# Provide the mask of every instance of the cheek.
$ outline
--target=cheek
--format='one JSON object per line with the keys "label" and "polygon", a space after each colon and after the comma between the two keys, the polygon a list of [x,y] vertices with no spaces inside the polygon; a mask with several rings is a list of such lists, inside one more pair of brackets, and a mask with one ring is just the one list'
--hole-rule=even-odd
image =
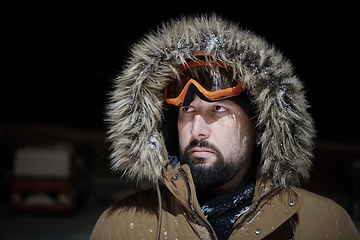
{"label": "cheek", "polygon": [[249,155],[252,155],[253,149],[255,142],[254,135],[255,137],[255,131],[254,127],[250,124],[239,124],[236,131],[237,131],[238,147],[238,151],[241,156],[245,157]]}
{"label": "cheek", "polygon": [[217,122],[212,127],[213,131],[212,132],[212,136],[211,138],[213,142],[214,143],[219,147],[223,154],[227,155],[226,154],[232,151],[235,145],[238,147],[239,146],[240,134],[240,130],[239,126],[236,125],[236,121],[232,118],[227,118],[229,119],[223,119]]}
{"label": "cheek", "polygon": [[251,126],[246,125],[242,124],[234,118],[230,118],[226,120],[228,121],[223,121],[221,128],[217,125],[217,129],[221,129],[221,131],[217,131],[216,139],[220,139],[221,140],[216,142],[223,152],[224,155],[242,155],[248,152],[251,145],[253,141],[253,135],[252,131]]}

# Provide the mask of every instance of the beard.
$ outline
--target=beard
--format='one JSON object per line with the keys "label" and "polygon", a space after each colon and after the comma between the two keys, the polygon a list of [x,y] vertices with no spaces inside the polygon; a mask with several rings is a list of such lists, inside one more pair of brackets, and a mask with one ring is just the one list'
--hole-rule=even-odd
{"label": "beard", "polygon": [[[205,140],[193,140],[184,150],[180,152],[180,164],[187,164],[190,168],[194,182],[196,188],[200,190],[211,189],[221,186],[233,179],[235,176],[245,164],[245,161],[241,161],[240,157],[236,154],[229,154],[229,157],[226,159],[219,149],[214,145],[210,143]],[[211,149],[216,155],[216,161],[211,165],[199,164],[195,164],[190,158],[190,149],[195,147],[203,147]],[[196,160],[200,162],[205,162],[206,159],[199,157],[192,157]],[[234,151],[236,153],[240,151]]]}

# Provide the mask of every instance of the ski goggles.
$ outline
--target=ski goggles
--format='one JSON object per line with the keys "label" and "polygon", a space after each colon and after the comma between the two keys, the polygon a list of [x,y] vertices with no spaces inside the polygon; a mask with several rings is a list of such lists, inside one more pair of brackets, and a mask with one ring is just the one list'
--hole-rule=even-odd
{"label": "ski goggles", "polygon": [[[243,92],[244,90],[240,81],[233,81],[226,83],[223,82],[220,77],[215,76],[211,84],[208,79],[196,80],[191,78],[181,84],[176,80],[171,81],[165,89],[164,92],[164,98],[166,103],[177,106],[182,106],[184,103],[187,94],[190,87],[193,86],[206,98],[211,101],[217,101],[225,99],[236,96]],[[197,61],[192,61],[178,68],[180,73],[190,68],[197,66],[211,66],[223,68],[229,70],[233,70],[229,67],[227,67],[219,61],[212,61],[208,60],[204,61],[201,60]]]}

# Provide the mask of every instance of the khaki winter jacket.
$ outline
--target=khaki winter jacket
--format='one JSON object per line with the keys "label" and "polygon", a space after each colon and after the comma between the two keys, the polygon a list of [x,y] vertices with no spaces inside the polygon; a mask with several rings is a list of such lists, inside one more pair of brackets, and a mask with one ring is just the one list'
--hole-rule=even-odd
{"label": "khaki winter jacket", "polygon": [[169,126],[176,125],[176,116],[167,110],[171,107],[164,104],[164,89],[172,79],[181,80],[178,69],[190,60],[196,61],[195,54],[200,52],[232,69],[233,81],[239,81],[252,98],[257,121],[257,128],[262,130],[261,145],[261,156],[258,167],[256,187],[251,207],[235,224],[229,239],[291,239],[292,235],[297,239],[358,239],[354,226],[345,211],[331,201],[297,188],[300,180],[308,178],[310,169],[315,132],[312,119],[307,110],[309,106],[306,100],[302,82],[294,73],[291,63],[278,51],[262,38],[251,32],[241,29],[238,25],[215,15],[197,17],[185,17],[165,23],[156,30],[146,35],[132,47],[130,56],[122,71],[116,79],[108,108],[109,139],[112,143],[111,170],[122,172],[126,177],[139,181],[146,180],[157,189],[138,193],[121,201],[106,211],[100,218],[94,229],[91,239],[155,239],[158,231],[160,239],[216,239],[214,232],[201,210],[196,197],[194,185],[187,165],[176,165],[173,169],[169,163],[169,155],[176,155],[178,143],[177,130],[169,131]]}
{"label": "khaki winter jacket", "polygon": [[[202,212],[197,200],[194,187],[188,165],[178,166],[173,169],[169,166],[164,173],[166,186],[161,187],[161,222],[158,224],[159,214],[159,206],[157,192],[152,189],[137,193],[119,202],[105,211],[99,219],[94,229],[90,240],[115,240],[122,239],[127,240],[138,239],[155,240],[158,229],[160,229],[160,239],[178,240],[193,239],[217,239],[211,226]],[[255,195],[249,210],[241,216],[234,225],[229,239],[270,239],[279,240],[300,239],[305,240],[336,239],[353,240],[360,239],[356,229],[347,213],[338,205],[330,200],[301,189],[294,187],[284,187],[273,185],[268,179],[258,179],[255,190]]]}

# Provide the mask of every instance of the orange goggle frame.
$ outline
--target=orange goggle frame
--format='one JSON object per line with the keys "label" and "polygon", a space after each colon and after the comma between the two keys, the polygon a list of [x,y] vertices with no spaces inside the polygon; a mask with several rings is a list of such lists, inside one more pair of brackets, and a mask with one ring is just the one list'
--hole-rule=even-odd
{"label": "orange goggle frame", "polygon": [[[244,90],[240,81],[238,81],[237,85],[232,87],[214,91],[210,91],[206,89],[199,83],[195,79],[191,79],[187,81],[187,82],[180,92],[177,97],[172,98],[168,96],[169,89],[175,88],[176,80],[170,82],[166,88],[165,87],[164,93],[165,103],[177,106],[182,106],[187,93],[190,86],[192,84],[198,89],[200,93],[204,95],[208,100],[213,101],[217,101],[232,97],[240,94]],[[221,62],[215,61],[193,61],[186,64],[187,65],[182,65],[179,69],[179,73],[189,68],[196,66],[212,66],[221,67],[227,69],[232,69],[229,67],[225,67]]]}

